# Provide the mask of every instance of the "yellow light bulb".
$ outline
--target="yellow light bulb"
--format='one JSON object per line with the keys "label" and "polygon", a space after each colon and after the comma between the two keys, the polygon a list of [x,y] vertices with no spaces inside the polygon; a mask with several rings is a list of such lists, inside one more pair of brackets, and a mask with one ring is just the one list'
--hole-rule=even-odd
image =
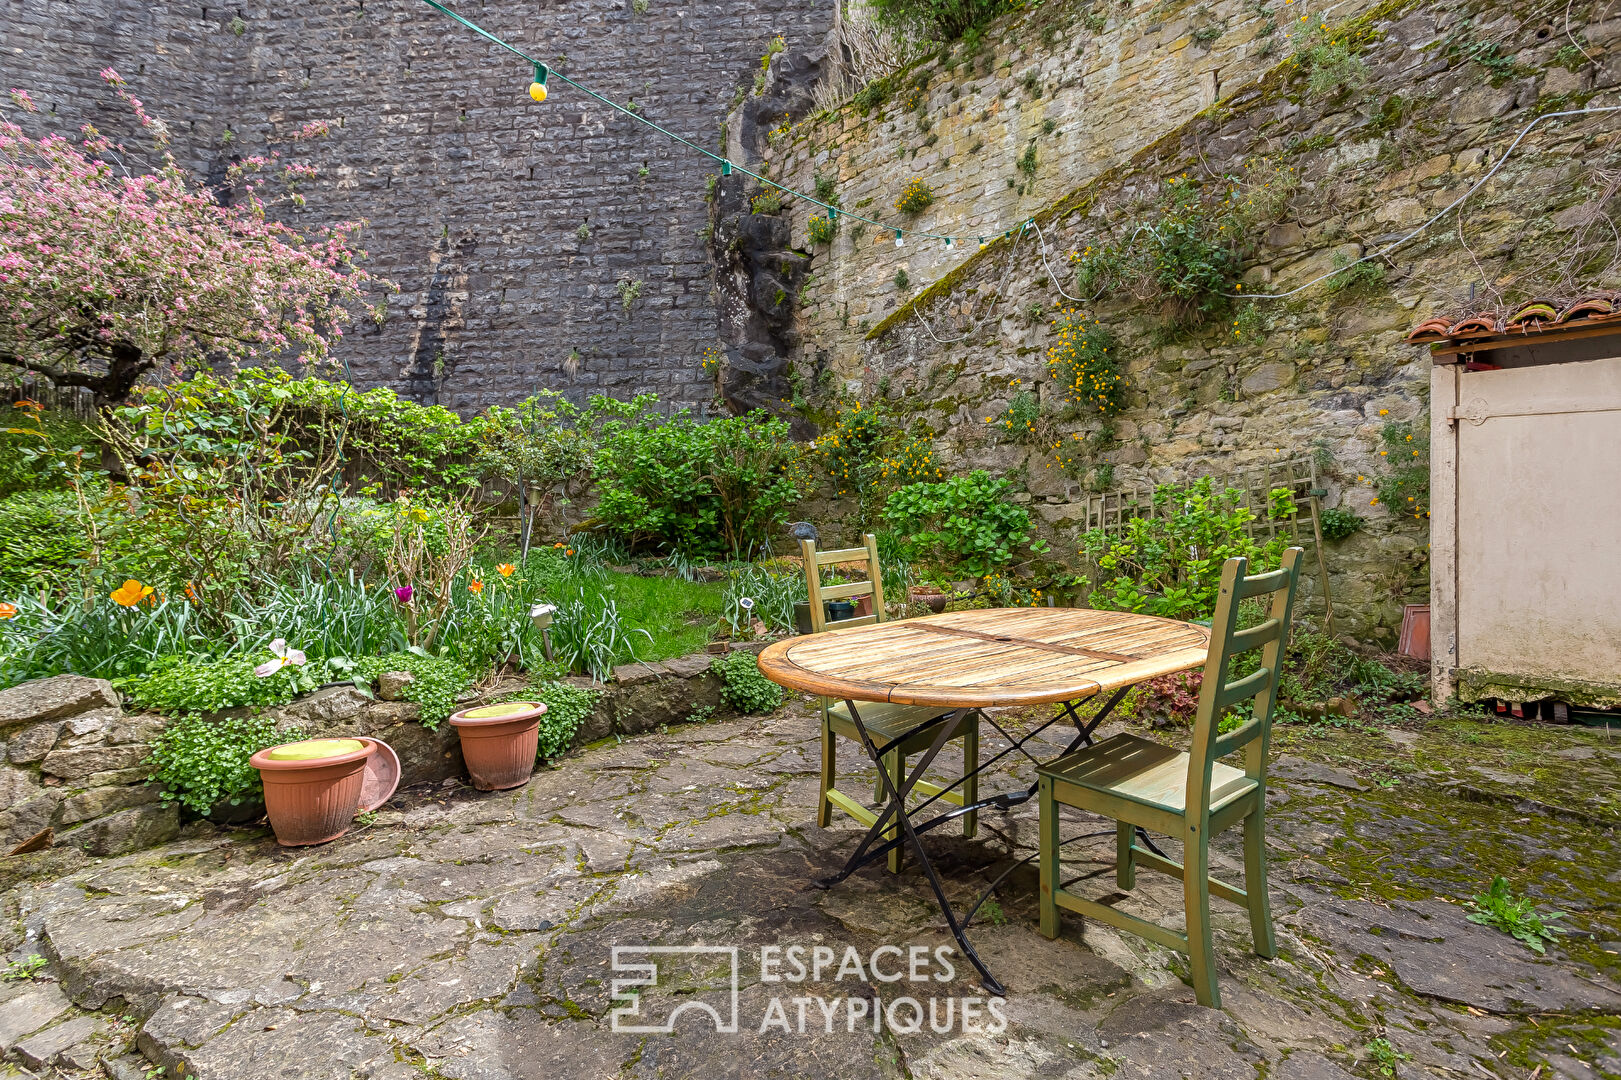
{"label": "yellow light bulb", "polygon": [[538,103],[545,101],[547,96],[547,88],[543,83],[537,82],[532,82],[529,88],[529,94],[534,101]]}

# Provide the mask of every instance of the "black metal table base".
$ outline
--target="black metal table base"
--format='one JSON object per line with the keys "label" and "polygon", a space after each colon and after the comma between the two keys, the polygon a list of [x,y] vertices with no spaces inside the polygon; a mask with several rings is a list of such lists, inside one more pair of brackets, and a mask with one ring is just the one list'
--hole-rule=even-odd
{"label": "black metal table base", "polygon": [[[1038,785],[993,796],[943,812],[921,822],[914,822],[913,816],[1015,751],[1039,766],[1040,762],[1023,745],[1066,717],[1074,722],[1077,733],[1065,750],[1064,755],[1092,742],[1092,734],[1129,690],[1122,687],[1089,720],[1077,714],[1074,702],[1066,702],[1054,717],[1017,740],[982,711],[979,715],[1009,742],[1009,746],[907,811],[906,800],[965,716],[979,710],[967,708],[927,721],[878,747],[860,718],[857,701],[845,701],[865,751],[878,769],[887,797],[885,807],[838,874],[815,881],[820,888],[831,888],[862,867],[883,858],[898,847],[912,847],[958,945],[980,975],[986,990],[1003,997],[1006,991],[981,960],[965,935],[969,921],[1003,880],[1028,858],[1017,862],[994,881],[963,918],[957,915],[921,842],[922,834],[971,812],[984,809],[1008,809],[1034,798]],[[900,742],[937,725],[938,729],[927,751],[898,785],[883,764],[883,756]],[[897,821],[900,835],[874,845],[885,832],[895,827]],[[1139,827],[1139,836],[1152,851],[1162,854]]]}

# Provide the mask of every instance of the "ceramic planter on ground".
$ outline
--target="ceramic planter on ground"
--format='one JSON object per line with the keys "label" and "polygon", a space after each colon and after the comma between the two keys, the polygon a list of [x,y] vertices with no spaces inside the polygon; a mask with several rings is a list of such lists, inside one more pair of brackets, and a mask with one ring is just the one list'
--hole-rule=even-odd
{"label": "ceramic planter on ground", "polygon": [[263,780],[266,811],[280,845],[300,846],[327,842],[344,834],[358,811],[378,807],[392,794],[399,777],[398,758],[381,740],[364,737],[308,740],[271,747],[254,754],[250,760]]}
{"label": "ceramic planter on ground", "polygon": [[538,725],[547,708],[543,702],[510,702],[462,710],[448,718],[458,732],[467,768],[475,788],[488,791],[517,787],[527,782],[535,766],[538,748]]}
{"label": "ceramic planter on ground", "polygon": [[929,587],[912,586],[910,590],[910,597],[913,602],[926,604],[932,613],[942,613],[952,597],[948,593]]}

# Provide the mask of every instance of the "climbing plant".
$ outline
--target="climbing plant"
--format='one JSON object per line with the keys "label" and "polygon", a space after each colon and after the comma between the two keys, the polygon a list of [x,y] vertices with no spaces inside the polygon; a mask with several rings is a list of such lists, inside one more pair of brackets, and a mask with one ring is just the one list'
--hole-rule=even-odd
{"label": "climbing plant", "polygon": [[1239,276],[1259,234],[1278,220],[1296,184],[1294,169],[1261,161],[1242,174],[1225,177],[1218,183],[1203,184],[1184,175],[1169,180],[1159,197],[1141,217],[1115,223],[1115,239],[1103,240],[1071,255],[1081,293],[1099,296],[1123,289],[1141,300],[1165,300],[1173,323],[1199,324],[1227,309],[1233,296],[1243,293]]}

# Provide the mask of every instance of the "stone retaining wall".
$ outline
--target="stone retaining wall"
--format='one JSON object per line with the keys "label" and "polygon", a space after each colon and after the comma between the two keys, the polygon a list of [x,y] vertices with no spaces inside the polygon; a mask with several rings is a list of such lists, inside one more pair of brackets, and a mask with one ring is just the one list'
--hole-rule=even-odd
{"label": "stone retaining wall", "polygon": [[[0,692],[0,855],[50,829],[49,846],[76,848],[98,856],[122,854],[173,839],[182,829],[178,806],[160,804],[158,787],[147,783],[150,743],[168,721],[163,716],[125,713],[119,696],[108,681],[75,675],[63,675],[22,684]],[[350,685],[326,688],[269,712],[284,730],[300,729],[307,737],[368,736],[387,742],[401,759],[401,787],[464,775],[458,734],[447,724],[431,731],[418,722],[419,706],[409,702],[375,700]],[[712,656],[700,653],[656,663],[622,665],[608,684],[573,678],[568,682],[597,692],[595,708],[574,736],[577,747],[617,735],[631,735],[723,712],[719,679],[708,670]],[[523,681],[501,681],[465,701],[469,705],[524,687]]]}

